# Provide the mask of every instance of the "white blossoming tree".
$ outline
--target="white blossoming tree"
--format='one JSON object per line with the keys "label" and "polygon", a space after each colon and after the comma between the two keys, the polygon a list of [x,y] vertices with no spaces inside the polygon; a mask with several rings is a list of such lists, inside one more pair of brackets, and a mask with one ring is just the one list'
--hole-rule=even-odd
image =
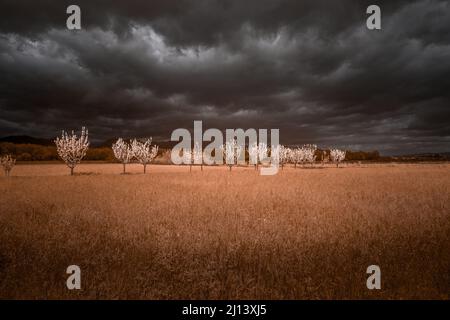
{"label": "white blossoming tree", "polygon": [[312,167],[314,163],[316,158],[316,157],[315,153],[317,149],[317,147],[318,146],[309,144],[303,146],[302,149],[303,156],[302,157],[302,161],[309,163]]}
{"label": "white blossoming tree", "polygon": [[118,161],[119,160],[122,163],[123,167],[123,172],[125,175],[126,171],[126,164],[128,164],[133,158],[133,151],[131,145],[125,141],[121,138],[119,138],[114,144],[113,142],[112,148],[114,155]]}
{"label": "white blossoming tree", "polygon": [[57,137],[55,141],[57,152],[59,156],[66,164],[70,169],[71,175],[73,175],[75,166],[80,163],[84,156],[85,156],[89,146],[88,134],[88,130],[83,127],[81,132],[81,136],[79,137],[73,132],[69,135],[67,132],[63,131],[61,137]]}
{"label": "white blossoming tree", "polygon": [[156,145],[151,146],[152,138],[151,138],[140,141],[135,138],[131,143],[131,151],[132,155],[138,163],[142,164],[144,168],[144,175],[146,172],[146,166],[154,160],[157,155],[158,151],[158,146]]}
{"label": "white blossoming tree", "polygon": [[256,170],[257,170],[258,160],[258,153],[259,155],[258,148],[258,144],[255,142],[248,147],[249,160],[249,164],[254,165],[255,169]]}
{"label": "white blossoming tree", "polygon": [[16,162],[16,159],[14,158],[10,155],[7,155],[0,157],[0,165],[2,166],[5,173],[5,176],[10,176],[10,173]]}
{"label": "white blossoming tree", "polygon": [[222,146],[222,148],[226,164],[228,165],[230,171],[232,170],[232,166],[236,164],[238,164],[237,163],[242,151],[242,147],[238,144],[236,139],[232,139],[228,141]]}
{"label": "white blossoming tree", "polygon": [[182,157],[182,163],[185,165],[189,165],[189,169],[190,173],[192,171],[193,157],[193,152],[192,150],[188,151],[187,150],[183,150]]}
{"label": "white blossoming tree", "polygon": [[331,161],[335,162],[337,167],[339,167],[339,163],[343,161],[345,159],[346,153],[345,151],[337,149],[331,149],[330,151],[330,155]]}
{"label": "white blossoming tree", "polygon": [[262,161],[268,157],[268,147],[266,143],[259,143],[258,146],[258,162],[262,164]]}
{"label": "white blossoming tree", "polygon": [[291,160],[294,164],[294,168],[297,168],[297,165],[303,161],[303,155],[304,157],[303,151],[302,149],[297,147],[297,148],[291,150],[290,156]]}
{"label": "white blossoming tree", "polygon": [[192,151],[192,160],[194,164],[200,164],[201,168],[201,171],[203,171],[203,153],[202,148],[201,148],[199,143],[197,141],[194,148]]}
{"label": "white blossoming tree", "polygon": [[288,163],[291,157],[291,149],[282,145],[280,145],[279,150],[279,159],[282,169],[284,168],[284,165]]}
{"label": "white blossoming tree", "polygon": [[198,164],[201,166],[201,171],[203,171],[203,159],[204,157],[203,152],[198,142],[196,142],[194,148],[189,151],[183,150],[182,159],[183,164],[188,165],[189,165],[189,169],[191,173],[192,170],[192,166]]}

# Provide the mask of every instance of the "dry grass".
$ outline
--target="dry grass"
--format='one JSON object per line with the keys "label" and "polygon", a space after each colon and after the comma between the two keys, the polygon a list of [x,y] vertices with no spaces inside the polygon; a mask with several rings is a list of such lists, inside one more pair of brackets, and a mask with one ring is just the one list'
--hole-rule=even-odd
{"label": "dry grass", "polygon": [[[362,168],[286,169],[276,176],[261,177],[251,169],[240,168],[230,173],[224,168],[206,168],[202,173],[196,167],[191,174],[186,167],[150,166],[148,174],[120,175],[121,165],[80,165],[76,171],[84,173],[74,177],[66,176],[68,170],[62,165],[20,165],[13,169],[11,178],[0,177],[0,298],[99,298],[200,299],[219,298],[234,299],[399,298],[450,299],[450,164],[424,165],[367,166]],[[65,286],[65,270],[69,264],[78,264],[82,270],[82,291],[68,291]],[[366,267],[372,264],[380,265],[382,272],[382,290],[369,291],[366,287]],[[130,166],[130,172],[140,172],[141,167]]]}

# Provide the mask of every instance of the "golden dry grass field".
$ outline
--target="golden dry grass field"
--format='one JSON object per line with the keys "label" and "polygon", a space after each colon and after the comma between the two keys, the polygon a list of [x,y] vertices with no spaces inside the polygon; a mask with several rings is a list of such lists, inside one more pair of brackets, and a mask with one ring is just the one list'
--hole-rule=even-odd
{"label": "golden dry grass field", "polygon": [[[229,172],[223,167],[193,168],[169,166],[149,166],[147,174],[141,174],[142,167],[133,164],[128,167],[130,174],[121,175],[121,164],[83,164],[76,168],[77,175],[71,177],[67,168],[61,164],[16,165],[10,178],[0,177],[0,298],[27,298],[76,299],[80,298],[195,299],[400,299],[408,298],[431,299],[450,299],[450,164],[372,165],[357,167],[310,169],[286,168],[275,176],[261,176],[251,168],[236,168]],[[366,289],[366,268],[373,264],[381,266],[382,290]],[[71,264],[80,265],[82,289],[70,291],[66,288],[66,269]]]}

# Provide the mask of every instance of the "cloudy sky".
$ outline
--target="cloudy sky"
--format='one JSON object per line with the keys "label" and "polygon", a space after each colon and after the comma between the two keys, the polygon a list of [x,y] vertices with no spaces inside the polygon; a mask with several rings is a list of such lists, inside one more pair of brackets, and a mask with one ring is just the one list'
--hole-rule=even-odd
{"label": "cloudy sky", "polygon": [[[130,1],[36,1],[2,0],[0,7],[0,136],[25,135],[51,138],[64,129],[73,130],[87,125],[93,139],[97,141],[119,136],[132,137],[152,136],[156,139],[168,139],[175,128],[193,128],[193,120],[203,120],[204,128],[279,128],[281,142],[287,144],[315,143],[321,147],[335,146],[363,150],[379,149],[383,154],[450,151],[450,2],[423,0],[417,1],[284,1],[250,0],[242,1],[186,0]],[[82,14],[82,31],[71,31],[66,28],[66,9],[69,4],[79,4]],[[382,11],[382,31],[366,29],[366,9],[369,4],[378,4]]]}

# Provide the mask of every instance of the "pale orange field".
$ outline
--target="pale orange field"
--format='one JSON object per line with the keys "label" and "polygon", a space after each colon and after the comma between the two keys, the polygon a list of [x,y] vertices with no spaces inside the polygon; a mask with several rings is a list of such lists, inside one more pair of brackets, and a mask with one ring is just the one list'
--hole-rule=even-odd
{"label": "pale orange field", "polygon": [[[142,166],[128,165],[129,174],[121,175],[122,166],[118,164],[87,164],[76,167],[76,176],[68,176],[69,170],[62,164],[16,165],[10,178],[0,177],[0,298],[89,299],[93,298],[148,299],[399,299],[409,298],[430,299],[450,299],[450,164],[368,165],[358,167],[303,169],[286,168],[275,176],[261,176],[251,168],[235,168],[229,173],[225,167],[194,168],[169,166],[148,166],[146,175],[141,174]],[[81,267],[82,289],[70,291],[66,288],[66,267],[73,264]],[[373,264],[381,266],[382,290],[368,290],[366,286],[366,268]]]}

